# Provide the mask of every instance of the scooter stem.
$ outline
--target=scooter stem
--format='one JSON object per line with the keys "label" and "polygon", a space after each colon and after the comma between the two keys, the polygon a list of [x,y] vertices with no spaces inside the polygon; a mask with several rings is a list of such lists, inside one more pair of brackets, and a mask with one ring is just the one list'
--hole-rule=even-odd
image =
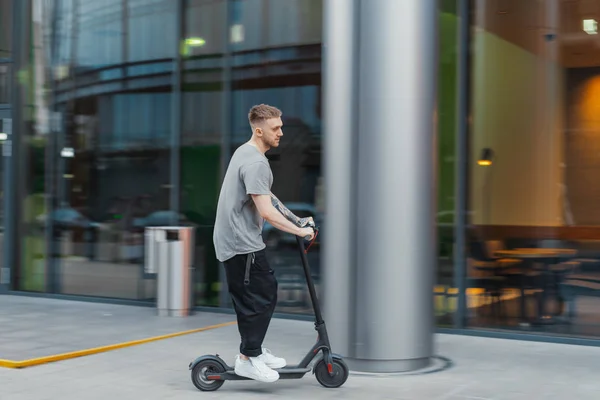
{"label": "scooter stem", "polygon": [[316,324],[320,325],[324,323],[322,316],[320,307],[310,269],[308,262],[304,244],[303,239],[296,235],[296,238],[299,248],[308,288],[312,303],[316,320]]}

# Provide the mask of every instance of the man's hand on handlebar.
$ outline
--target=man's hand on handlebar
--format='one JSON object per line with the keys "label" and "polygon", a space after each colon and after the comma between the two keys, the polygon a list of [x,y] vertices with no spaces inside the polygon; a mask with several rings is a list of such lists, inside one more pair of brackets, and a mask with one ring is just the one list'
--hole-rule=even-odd
{"label": "man's hand on handlebar", "polygon": [[305,240],[310,241],[314,239],[316,225],[313,219],[313,217],[304,217],[306,218],[301,218],[299,222],[299,226],[301,227],[301,234],[297,235],[303,237]]}
{"label": "man's hand on handlebar", "polygon": [[298,236],[303,237],[305,240],[310,241],[314,239],[315,233],[314,229],[311,227],[307,227],[305,228],[301,228],[299,232]]}

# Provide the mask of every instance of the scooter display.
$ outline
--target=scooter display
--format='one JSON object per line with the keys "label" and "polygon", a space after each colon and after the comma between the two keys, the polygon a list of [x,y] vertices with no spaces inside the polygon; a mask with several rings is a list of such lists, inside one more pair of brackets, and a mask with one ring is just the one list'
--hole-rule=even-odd
{"label": "scooter display", "polygon": [[[276,370],[279,374],[281,379],[301,379],[311,370],[320,384],[327,388],[338,388],[345,383],[349,375],[349,369],[341,356],[332,352],[326,326],[323,319],[313,280],[311,275],[307,257],[308,250],[318,235],[318,227],[313,227],[315,234],[312,241],[307,248],[303,238],[296,237],[315,317],[315,329],[318,335],[316,343],[299,363],[294,366],[288,366]],[[201,391],[214,391],[218,389],[228,380],[251,380],[248,378],[236,375],[233,367],[228,365],[219,355],[220,354],[200,356],[189,364],[193,384]],[[308,366],[315,360],[313,367]]]}

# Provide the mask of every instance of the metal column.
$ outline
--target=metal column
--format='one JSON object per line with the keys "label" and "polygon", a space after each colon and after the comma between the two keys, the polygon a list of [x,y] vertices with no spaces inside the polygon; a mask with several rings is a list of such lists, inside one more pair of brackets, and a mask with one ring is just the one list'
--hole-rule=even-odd
{"label": "metal column", "polygon": [[22,207],[20,201],[23,197],[24,189],[23,179],[20,178],[24,165],[22,148],[23,138],[27,132],[28,127],[26,120],[28,116],[26,108],[28,88],[19,81],[18,73],[29,65],[30,60],[31,26],[32,4],[31,0],[13,1],[12,52],[12,66],[11,77],[12,95],[11,104],[12,116],[10,144],[3,144],[4,169],[4,228],[3,269],[0,278],[0,290],[4,291],[17,287],[17,279],[19,275],[21,240],[21,229],[20,222],[22,214]]}
{"label": "metal column", "polygon": [[[14,216],[7,214],[6,210],[12,210],[12,197],[14,194],[9,192],[10,189],[9,182],[11,182],[12,166],[13,161],[12,154],[13,131],[11,118],[0,118],[0,132],[6,134],[6,138],[2,144],[2,159],[3,174],[4,208],[3,212],[4,216],[4,221],[14,221]],[[7,264],[7,260],[11,260],[12,256],[8,247],[4,247],[2,265],[0,269],[0,293],[5,293],[10,289],[11,283],[11,264]],[[6,243],[9,239],[4,233],[3,242]],[[4,232],[11,228],[9,225],[9,228],[5,228]]]}
{"label": "metal column", "polygon": [[[226,173],[231,157],[231,145],[233,129],[233,122],[232,101],[233,97],[232,88],[233,71],[231,36],[231,29],[234,25],[233,14],[234,5],[232,0],[225,1],[225,17],[224,26],[229,27],[226,38],[225,51],[223,58],[222,87],[222,107],[223,111],[222,115],[221,126],[222,132],[225,132],[221,136],[221,149],[220,180],[222,181]],[[217,265],[220,285],[219,298],[219,306],[223,308],[231,308],[231,303],[224,264],[220,262]],[[206,275],[202,279],[206,279]]]}
{"label": "metal column", "polygon": [[183,112],[181,107],[182,103],[182,69],[183,63],[181,51],[181,47],[184,40],[184,0],[177,0],[173,4],[175,15],[176,46],[173,61],[172,77],[171,108],[170,156],[170,184],[169,207],[172,212],[173,218],[170,222],[171,225],[179,224],[178,217],[181,208],[180,199],[181,183],[180,162],[182,123]]}
{"label": "metal column", "polygon": [[455,189],[454,248],[454,281],[458,288],[458,307],[453,319],[455,327],[461,329],[465,327],[466,295],[466,227],[468,223],[467,217],[468,201],[467,195],[468,187],[467,175],[469,170],[469,142],[468,137],[469,127],[469,101],[470,85],[469,81],[471,60],[469,51],[471,18],[469,13],[470,9],[470,0],[458,0],[459,25],[458,38],[458,72],[457,85],[458,89],[457,108],[456,153],[455,173],[456,181]]}
{"label": "metal column", "polygon": [[[437,151],[436,131],[437,63],[437,2],[417,0],[358,0],[357,18],[346,9],[350,7],[331,0],[326,3],[324,24],[326,28],[325,47],[326,135],[328,142],[325,148],[328,226],[332,227],[325,244],[326,316],[329,326],[334,322],[341,328],[332,331],[333,350],[345,356],[352,369],[373,372],[399,372],[415,370],[429,365],[433,350],[433,280],[437,241],[435,232]],[[352,74],[357,65],[358,73],[350,93],[339,81]],[[356,44],[353,50],[358,56],[358,64],[349,56],[337,53],[346,49],[348,40]],[[344,27],[343,17],[352,27],[346,36],[335,33]],[[353,115],[358,115],[358,133],[352,133]],[[356,225],[343,222],[343,215],[351,219],[355,216]],[[348,153],[353,136],[357,142]],[[353,40],[352,32],[358,32],[358,40]],[[339,133],[345,129],[345,138]]]}

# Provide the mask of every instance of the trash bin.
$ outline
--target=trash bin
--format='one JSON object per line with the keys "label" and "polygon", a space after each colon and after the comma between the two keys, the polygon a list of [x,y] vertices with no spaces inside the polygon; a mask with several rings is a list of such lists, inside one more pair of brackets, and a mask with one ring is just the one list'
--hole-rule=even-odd
{"label": "trash bin", "polygon": [[193,259],[194,231],[192,227],[150,227],[145,229],[145,274],[157,274],[157,296],[156,303],[159,316],[189,316],[193,307]]}

